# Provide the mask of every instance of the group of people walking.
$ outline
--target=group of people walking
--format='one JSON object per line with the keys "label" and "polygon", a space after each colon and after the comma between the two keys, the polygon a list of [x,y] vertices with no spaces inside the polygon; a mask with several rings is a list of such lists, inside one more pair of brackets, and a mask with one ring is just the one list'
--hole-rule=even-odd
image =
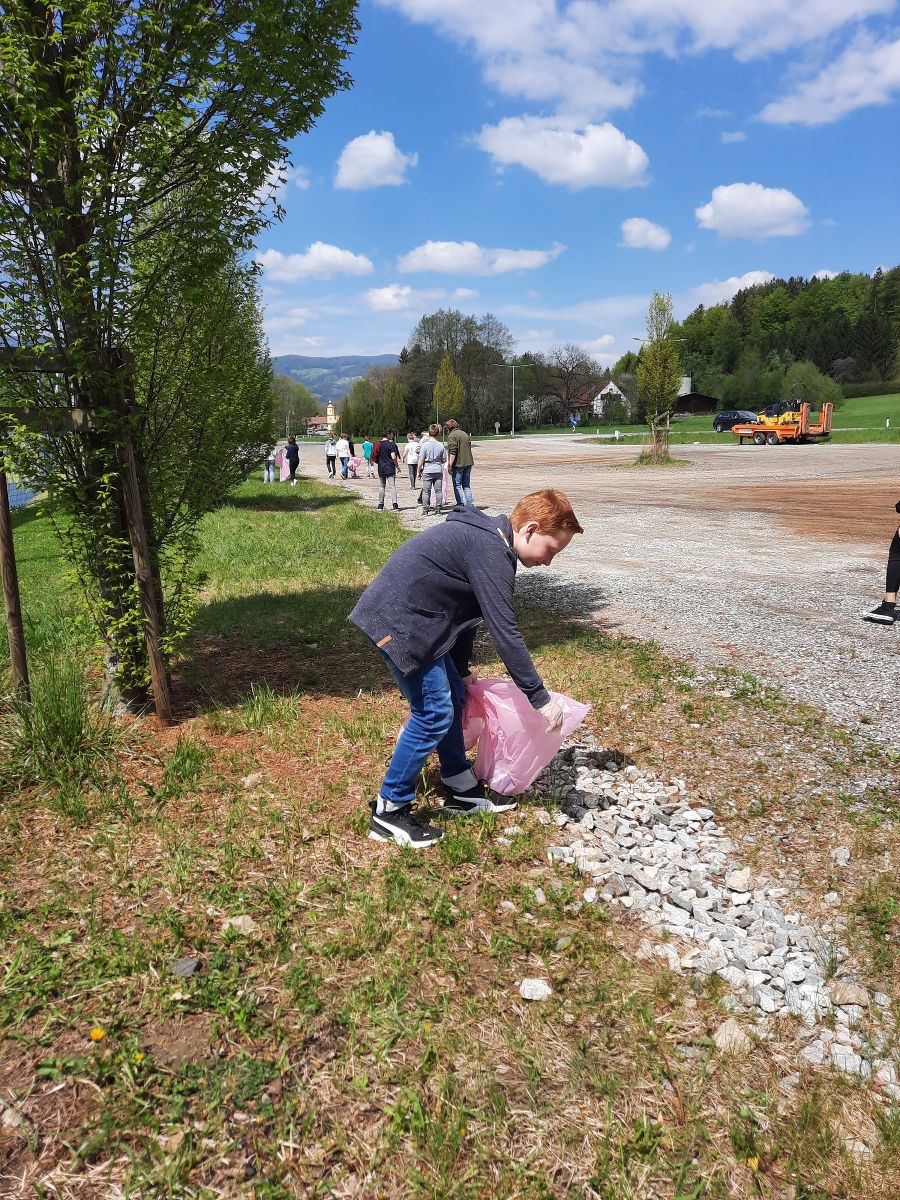
{"label": "group of people walking", "polygon": [[[472,506],[474,502],[470,483],[473,460],[470,436],[452,418],[446,425],[448,435],[446,446],[442,440],[443,428],[438,422],[431,425],[419,435],[412,431],[407,433],[405,446],[398,446],[392,430],[386,430],[374,443],[368,434],[361,446],[367,477],[379,476],[378,510],[384,510],[386,493],[389,487],[394,510],[399,509],[396,476],[402,465],[406,466],[411,490],[418,491],[423,514],[439,514],[444,504],[449,501],[449,487],[445,487],[445,472],[453,491],[455,504]],[[336,438],[331,435],[325,445],[326,466],[329,477],[336,478],[338,460],[341,465],[341,479],[347,479],[353,471],[355,451],[352,435],[346,434]]]}

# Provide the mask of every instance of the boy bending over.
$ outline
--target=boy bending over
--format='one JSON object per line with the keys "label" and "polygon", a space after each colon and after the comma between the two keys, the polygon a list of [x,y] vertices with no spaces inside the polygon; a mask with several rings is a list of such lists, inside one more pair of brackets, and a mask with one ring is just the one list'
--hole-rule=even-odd
{"label": "boy bending over", "polygon": [[470,662],[477,627],[483,619],[511,679],[546,718],[549,731],[561,728],[563,712],[551,698],[535,668],[515,620],[513,598],[516,568],[548,565],[582,529],[565,495],[547,488],[520,499],[510,516],[490,517],[471,507],[451,512],[445,522],[416,535],[397,550],[363,594],[349,618],[375,643],[411,709],[408,723],[399,736],[372,811],[369,838],[419,848],[431,846],[443,835],[411,812],[418,777],[431,751],[438,750],[446,811],[463,814],[506,811],[515,807],[515,800],[495,800],[475,776],[464,750],[461,716],[467,683],[475,679]]}

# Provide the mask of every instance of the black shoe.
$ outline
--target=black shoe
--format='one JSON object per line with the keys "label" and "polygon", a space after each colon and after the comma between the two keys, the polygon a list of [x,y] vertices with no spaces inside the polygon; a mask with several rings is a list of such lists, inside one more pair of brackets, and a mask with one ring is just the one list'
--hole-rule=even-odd
{"label": "black shoe", "polygon": [[407,805],[395,812],[378,814],[373,802],[368,834],[369,839],[384,842],[392,842],[398,845],[414,848],[426,848],[438,842],[443,836],[443,831],[429,825],[412,814],[412,805]]}
{"label": "black shoe", "polygon": [[383,504],[379,504],[376,506],[377,510],[382,511],[384,507]]}
{"label": "black shoe", "polygon": [[863,614],[863,619],[869,621],[882,624],[894,624],[898,619],[895,603],[884,601],[868,613]]}
{"label": "black shoe", "polygon": [[454,789],[444,784],[445,799],[444,804],[444,812],[465,815],[481,812],[490,813],[500,813],[515,810],[518,804],[515,798],[502,796],[489,790],[484,784],[479,782],[473,787],[466,790]]}
{"label": "black shoe", "polygon": [[396,503],[395,502],[392,506],[394,510],[399,510],[400,506]]}

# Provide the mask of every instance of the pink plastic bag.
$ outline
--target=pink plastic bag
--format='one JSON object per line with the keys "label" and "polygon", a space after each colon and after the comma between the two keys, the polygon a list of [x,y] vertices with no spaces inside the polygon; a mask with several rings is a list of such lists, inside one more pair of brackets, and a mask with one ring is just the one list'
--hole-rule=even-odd
{"label": "pink plastic bag", "polygon": [[585,719],[591,708],[561,694],[551,692],[551,697],[563,708],[564,720],[560,732],[548,733],[546,718],[533,708],[524,694],[509,680],[479,680],[467,686],[465,704],[462,716],[465,745],[468,750],[478,741],[474,770],[478,779],[487,782],[490,788],[503,795],[516,795],[525,791],[556,754],[564,741]]}

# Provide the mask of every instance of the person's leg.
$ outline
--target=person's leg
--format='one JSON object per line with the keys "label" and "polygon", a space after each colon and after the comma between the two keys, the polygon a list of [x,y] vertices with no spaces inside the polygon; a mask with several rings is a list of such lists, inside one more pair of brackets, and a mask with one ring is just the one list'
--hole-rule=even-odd
{"label": "person's leg", "polygon": [[884,600],[872,610],[863,614],[863,619],[880,624],[891,625],[900,619],[900,615],[897,611],[897,598],[900,591],[900,527],[895,533],[889,548],[886,575]]}
{"label": "person's leg", "polygon": [[464,497],[465,503],[470,506],[474,503],[470,485],[471,465],[462,469],[461,476],[461,487]]}
{"label": "person's leg", "polygon": [[461,468],[454,467],[452,473],[452,481],[456,505],[465,505],[465,495],[462,489],[462,476],[463,472]]}
{"label": "person's leg", "polygon": [[900,527],[894,535],[889,551],[886,575],[886,582],[885,601],[896,603],[898,594],[900,590]]}
{"label": "person's leg", "polygon": [[385,499],[386,477],[379,472],[379,496],[377,508],[383,509]]}
{"label": "person's leg", "polygon": [[410,483],[410,488],[415,491],[417,471],[417,464],[407,464]]}
{"label": "person's leg", "polygon": [[[442,658],[405,677],[392,661],[384,655],[387,664],[401,692],[410,704],[410,717],[397,740],[379,791],[382,800],[396,806],[408,805],[413,802],[419,776],[430,754],[443,746],[442,755],[450,765],[458,766],[459,759],[453,756],[456,742],[452,740],[444,747],[448,734],[456,720],[456,704],[447,670],[447,658]],[[458,742],[462,747],[462,734],[460,725]],[[468,766],[463,749],[464,768]]]}
{"label": "person's leg", "polygon": [[433,476],[434,500],[434,505],[436,513],[440,513],[443,501],[443,474]]}
{"label": "person's leg", "polygon": [[341,476],[343,479],[347,479],[348,475],[349,458],[342,456],[341,459]]}
{"label": "person's leg", "polygon": [[389,478],[390,479],[392,490],[392,504],[394,509],[399,509],[396,481],[396,473]]}

